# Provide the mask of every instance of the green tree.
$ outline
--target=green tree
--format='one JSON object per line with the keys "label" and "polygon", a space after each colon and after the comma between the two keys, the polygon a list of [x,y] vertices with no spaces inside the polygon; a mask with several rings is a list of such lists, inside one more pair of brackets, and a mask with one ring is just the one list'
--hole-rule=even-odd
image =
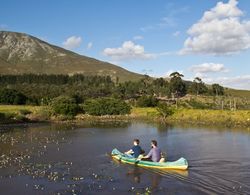
{"label": "green tree", "polygon": [[224,95],[224,88],[218,84],[212,84],[212,91],[213,95],[219,96],[220,95]]}
{"label": "green tree", "polygon": [[191,85],[189,87],[189,91],[190,93],[198,95],[201,94],[207,93],[208,89],[204,83],[203,83],[201,78],[197,77],[193,80],[193,81]]}
{"label": "green tree", "polygon": [[28,98],[23,94],[14,89],[4,89],[0,91],[0,103],[4,104],[8,104],[19,105],[25,104]]}
{"label": "green tree", "polygon": [[54,99],[53,98],[51,105],[53,109],[56,114],[62,114],[60,115],[70,116],[72,117],[76,115],[80,110],[80,108],[78,104],[77,104],[75,99],[70,97],[64,96],[60,96]]}
{"label": "green tree", "polygon": [[154,80],[153,81],[151,87],[153,91],[153,94],[161,97],[162,96],[168,96],[170,95],[169,86],[169,82],[163,78],[158,78]]}
{"label": "green tree", "polygon": [[137,106],[142,107],[153,107],[157,106],[158,101],[155,97],[151,96],[148,96],[144,95],[140,97],[139,97],[137,101]]}
{"label": "green tree", "polygon": [[174,114],[174,108],[172,108],[172,107],[165,103],[159,103],[157,107],[157,109],[161,115],[165,118]]}
{"label": "green tree", "polygon": [[87,114],[99,116],[104,115],[120,115],[129,114],[131,109],[131,108],[125,101],[117,99],[111,98],[98,98],[96,99],[89,99],[85,101],[83,105],[83,109]]}
{"label": "green tree", "polygon": [[177,72],[174,72],[170,74],[170,92],[176,97],[184,96],[186,93],[186,85],[182,79],[183,75]]}

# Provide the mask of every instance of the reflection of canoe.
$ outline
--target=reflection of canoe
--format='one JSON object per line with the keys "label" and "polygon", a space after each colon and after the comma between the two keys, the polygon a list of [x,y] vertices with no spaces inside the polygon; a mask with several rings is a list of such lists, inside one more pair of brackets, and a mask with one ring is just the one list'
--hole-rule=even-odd
{"label": "reflection of canoe", "polygon": [[171,169],[186,170],[188,167],[188,163],[186,159],[184,158],[180,158],[179,160],[171,162],[161,162],[163,163],[147,161],[140,160],[129,155],[122,153],[118,150],[117,149],[113,149],[111,153],[112,157],[124,163],[132,164],[144,167],[162,169]]}

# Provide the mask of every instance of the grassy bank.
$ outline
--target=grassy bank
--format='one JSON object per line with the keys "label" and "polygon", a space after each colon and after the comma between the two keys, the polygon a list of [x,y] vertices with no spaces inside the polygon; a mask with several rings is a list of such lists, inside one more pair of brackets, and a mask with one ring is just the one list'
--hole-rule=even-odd
{"label": "grassy bank", "polygon": [[[223,110],[189,109],[177,109],[173,115],[166,118],[165,120],[170,123],[177,122],[195,124],[221,125],[226,126],[237,126],[250,127],[250,110],[239,110],[235,111]],[[4,115],[5,117],[0,118],[1,123],[25,122],[30,121],[58,121],[67,120],[62,116],[56,117],[52,115],[50,110],[48,107],[40,106],[18,106],[4,105],[0,105],[0,115]],[[88,115],[80,114],[75,117],[76,121],[93,120],[101,120],[105,121],[110,120],[121,120],[140,119],[159,120],[163,120],[160,115],[156,108],[141,108],[133,107],[130,115],[110,116],[92,116]]]}
{"label": "grassy bank", "polygon": [[50,120],[50,115],[51,117],[50,110],[48,107],[40,106],[20,105],[0,105],[0,124],[14,123],[31,122],[42,121],[46,121]]}
{"label": "grassy bank", "polygon": [[40,110],[41,110],[42,107],[41,106],[37,106],[23,105],[0,105],[0,112],[3,113],[19,113],[23,110],[27,110],[31,112],[36,112]]}
{"label": "grassy bank", "polygon": [[179,123],[203,125],[216,125],[228,127],[250,127],[250,111],[240,110],[235,111],[223,110],[214,110],[192,109],[180,109],[176,110],[174,114],[170,116],[165,119],[163,119],[159,113],[156,108],[141,108],[133,107],[130,115],[108,116],[110,115],[102,116],[93,116],[81,114],[76,116],[77,121],[87,121],[91,120],[98,121],[126,120],[130,120],[134,119],[139,120],[145,120],[164,121],[164,120],[168,123]]}
{"label": "grassy bank", "polygon": [[250,127],[250,111],[240,110],[235,111],[223,110],[207,110],[187,109],[179,109],[170,117],[167,120],[171,122],[172,121],[187,123],[198,124],[205,124],[214,125],[219,124],[217,125],[232,126],[239,126]]}
{"label": "grassy bank", "polygon": [[[179,109],[175,111],[175,113],[171,116],[167,117],[165,120],[170,123],[174,122],[178,122],[194,124],[218,125],[229,126],[239,126],[250,127],[250,110],[246,111],[247,110],[239,110],[235,111],[223,110],[217,110],[195,109]],[[160,115],[156,108],[133,108],[132,111],[131,115],[136,118],[136,117],[140,118],[141,117],[148,118],[159,119]]]}

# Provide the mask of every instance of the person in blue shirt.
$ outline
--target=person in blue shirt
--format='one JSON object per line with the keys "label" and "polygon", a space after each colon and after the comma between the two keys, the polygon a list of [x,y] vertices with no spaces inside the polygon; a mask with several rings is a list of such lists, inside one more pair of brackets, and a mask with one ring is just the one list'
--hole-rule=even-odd
{"label": "person in blue shirt", "polygon": [[133,141],[134,146],[128,151],[124,153],[130,155],[131,155],[135,158],[138,158],[140,154],[142,154],[144,152],[140,146],[139,145],[140,142],[139,139],[134,139],[134,143]]}

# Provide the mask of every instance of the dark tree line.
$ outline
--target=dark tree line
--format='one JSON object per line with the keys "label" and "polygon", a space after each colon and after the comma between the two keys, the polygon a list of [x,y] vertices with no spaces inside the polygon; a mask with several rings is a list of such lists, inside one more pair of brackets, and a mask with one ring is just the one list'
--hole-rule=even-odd
{"label": "dark tree line", "polygon": [[95,85],[99,83],[106,84],[113,84],[113,82],[110,76],[87,76],[80,74],[75,74],[71,76],[69,75],[64,75],[58,74],[60,75],[56,75],[38,74],[40,75],[34,74],[25,74],[21,75],[0,75],[0,83],[3,84],[48,84],[63,85],[70,84],[68,85],[79,83],[77,84],[82,84],[90,86]]}
{"label": "dark tree line", "polygon": [[112,80],[110,76],[86,76],[81,74],[71,75],[37,75],[33,74],[15,75],[0,75],[0,103],[5,104],[37,104],[35,105],[48,104],[53,99],[60,96],[66,96],[73,97],[77,103],[83,103],[87,98],[111,97],[125,100],[130,99],[139,99],[139,104],[143,103],[150,105],[154,105],[155,101],[153,97],[179,97],[184,96],[188,93],[199,95],[223,95],[224,91],[223,87],[217,84],[212,85],[210,88],[204,84],[200,78],[195,78],[194,82],[187,82],[182,80],[183,75],[177,72],[173,72],[170,76],[169,80],[161,78],[153,79],[146,75],[140,81],[129,81],[121,83]]}

